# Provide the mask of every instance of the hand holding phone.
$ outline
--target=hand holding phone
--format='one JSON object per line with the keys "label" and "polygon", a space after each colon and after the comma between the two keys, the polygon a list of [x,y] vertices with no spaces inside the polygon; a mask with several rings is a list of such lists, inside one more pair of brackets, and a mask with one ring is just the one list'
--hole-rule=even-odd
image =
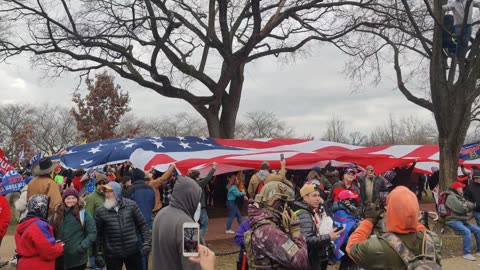
{"label": "hand holding phone", "polygon": [[332,229],[332,230],[329,234],[331,242],[332,241],[334,241],[340,237],[341,233],[341,231],[345,228],[341,227],[339,227]]}
{"label": "hand holding phone", "polygon": [[280,154],[280,160],[283,161],[284,161],[284,154],[282,154],[284,153]]}
{"label": "hand holding phone", "polygon": [[183,224],[183,256],[186,257],[196,257],[199,255],[198,246],[200,237],[199,230],[199,224],[194,222],[187,222]]}

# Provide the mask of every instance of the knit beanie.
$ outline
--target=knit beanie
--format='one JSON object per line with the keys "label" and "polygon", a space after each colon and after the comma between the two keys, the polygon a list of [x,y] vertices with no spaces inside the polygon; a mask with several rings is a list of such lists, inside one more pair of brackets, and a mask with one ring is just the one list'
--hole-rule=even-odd
{"label": "knit beanie", "polygon": [[79,193],[73,188],[68,188],[70,189],[66,189],[63,193],[62,197],[62,201],[65,201],[66,197],[71,196],[73,196],[77,198],[78,201],[79,197]]}

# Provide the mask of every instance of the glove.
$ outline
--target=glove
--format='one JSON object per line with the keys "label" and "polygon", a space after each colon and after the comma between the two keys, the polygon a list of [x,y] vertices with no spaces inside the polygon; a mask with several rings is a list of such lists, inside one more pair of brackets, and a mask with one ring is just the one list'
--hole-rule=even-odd
{"label": "glove", "polygon": [[98,254],[95,258],[95,263],[96,267],[101,268],[105,267],[105,262],[103,256],[99,255]]}
{"label": "glove", "polygon": [[365,210],[365,219],[371,221],[374,225],[380,220],[384,210],[382,209],[377,210],[376,206],[375,204],[371,204],[367,206]]}
{"label": "glove", "polygon": [[149,246],[143,246],[142,250],[142,254],[145,256],[148,256],[151,251],[151,247]]}
{"label": "glove", "polygon": [[289,230],[292,235],[292,237],[296,238],[301,236],[300,222],[296,214],[291,210],[289,211],[290,217],[290,225]]}

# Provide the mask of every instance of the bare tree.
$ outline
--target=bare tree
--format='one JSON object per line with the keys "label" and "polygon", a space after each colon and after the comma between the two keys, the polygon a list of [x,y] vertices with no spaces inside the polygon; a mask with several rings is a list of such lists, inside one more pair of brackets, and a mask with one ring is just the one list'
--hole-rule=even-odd
{"label": "bare tree", "polygon": [[141,135],[146,136],[208,136],[208,130],[203,120],[195,116],[191,115],[187,113],[180,113],[173,115],[165,116],[161,118],[154,119],[150,119],[144,122]]}
{"label": "bare tree", "polygon": [[127,137],[135,137],[141,135],[144,131],[146,127],[146,124],[144,120],[137,118],[134,114],[129,112],[124,115],[120,120],[118,125],[115,129],[115,133],[118,137],[122,138]]}
{"label": "bare tree", "polygon": [[[475,109],[474,104],[480,93],[480,86],[477,82],[480,76],[480,61],[476,61],[480,55],[480,34],[476,33],[471,46],[467,48],[464,39],[459,37],[459,48],[465,48],[453,54],[442,49],[442,31],[449,32],[443,23],[444,13],[442,9],[443,0],[426,0],[422,1],[404,0],[396,1],[382,0],[373,5],[368,9],[356,10],[351,14],[359,20],[369,21],[365,27],[357,29],[359,35],[353,35],[338,42],[337,46],[354,57],[350,71],[352,76],[358,79],[377,71],[377,82],[381,77],[384,63],[381,59],[389,59],[388,65],[393,64],[398,89],[411,102],[433,113],[438,131],[438,141],[440,149],[440,189],[445,190],[452,179],[456,179],[459,152],[464,141]],[[465,33],[467,16],[464,16],[460,37]],[[467,0],[465,10],[467,14],[472,0]]]}
{"label": "bare tree", "polygon": [[66,147],[74,145],[80,142],[81,138],[80,134],[77,130],[75,120],[68,109],[60,106],[49,106],[47,103],[38,107],[35,111],[33,118],[34,121],[33,128],[32,144],[36,151],[53,154]]}
{"label": "bare tree", "polygon": [[327,126],[327,130],[321,140],[332,141],[330,142],[348,143],[347,137],[345,130],[345,122],[341,117],[333,115],[326,125]]}
{"label": "bare tree", "polygon": [[392,114],[389,114],[387,121],[383,126],[379,126],[375,127],[371,133],[368,141],[368,145],[372,146],[373,145],[390,145],[401,144],[401,140],[400,131],[399,125],[395,119]]}
{"label": "bare tree", "polygon": [[286,123],[278,119],[278,117],[272,112],[257,111],[255,112],[250,112],[245,115],[244,121],[237,125],[244,130],[240,132],[242,136],[236,138],[245,138],[249,139],[260,138],[285,138],[294,137],[294,133],[293,129],[287,126]]}
{"label": "bare tree", "polygon": [[27,104],[10,104],[6,105],[0,105],[0,135],[4,152],[7,157],[12,160],[15,158],[22,149],[22,147],[26,147],[24,144],[29,141],[29,137],[25,138],[24,133],[31,130],[31,127],[33,123],[34,108]]}
{"label": "bare tree", "polygon": [[368,137],[364,134],[358,131],[354,131],[354,132],[349,133],[348,138],[348,143],[354,145],[362,146],[366,144],[368,140]]}
{"label": "bare tree", "polygon": [[427,121],[423,121],[412,115],[403,117],[397,120],[390,114],[388,119],[383,126],[378,126],[374,128],[369,137],[367,145],[371,146],[378,145],[416,145],[433,144],[437,143],[436,139],[438,135],[433,124]]}
{"label": "bare tree", "polygon": [[399,120],[399,137],[401,140],[402,144],[420,145],[431,144],[436,144],[437,142],[438,134],[433,124],[431,123],[419,120],[418,118],[412,115],[408,117],[404,117]]}
{"label": "bare tree", "polygon": [[82,0],[78,1],[54,0],[9,0],[0,2],[0,13],[10,28],[9,38],[0,43],[0,60],[23,53],[31,53],[35,65],[43,65],[52,73],[59,74],[65,71],[88,73],[92,69],[109,68],[121,76],[166,97],[182,99],[187,102],[207,121],[210,137],[233,138],[237,115],[243,90],[244,74],[246,64],[263,57],[285,55],[299,51],[314,41],[331,41],[342,37],[359,26],[358,21],[344,14],[341,7],[362,7],[376,1],[368,0],[334,1],[312,0],[289,1],[283,0],[211,0],[207,1],[189,0],[125,0]]}

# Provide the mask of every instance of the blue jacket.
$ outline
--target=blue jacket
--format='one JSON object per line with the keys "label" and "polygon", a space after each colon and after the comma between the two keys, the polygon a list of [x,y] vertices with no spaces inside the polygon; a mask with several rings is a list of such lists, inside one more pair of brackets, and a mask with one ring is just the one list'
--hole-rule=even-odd
{"label": "blue jacket", "polygon": [[249,221],[248,217],[246,220],[241,223],[239,228],[237,230],[234,239],[235,244],[238,246],[242,247],[243,250],[244,242],[244,233],[250,230]]}
{"label": "blue jacket", "polygon": [[150,186],[146,184],[144,180],[136,180],[125,192],[124,197],[132,200],[136,202],[141,212],[144,217],[148,227],[150,230],[152,227],[152,211],[155,206],[155,194],[153,190]]}
{"label": "blue jacket", "polygon": [[232,186],[227,186],[228,193],[227,196],[227,200],[230,201],[235,201],[237,197],[242,196],[246,195],[245,194],[244,192],[240,192],[237,186],[235,185],[230,185]]}

